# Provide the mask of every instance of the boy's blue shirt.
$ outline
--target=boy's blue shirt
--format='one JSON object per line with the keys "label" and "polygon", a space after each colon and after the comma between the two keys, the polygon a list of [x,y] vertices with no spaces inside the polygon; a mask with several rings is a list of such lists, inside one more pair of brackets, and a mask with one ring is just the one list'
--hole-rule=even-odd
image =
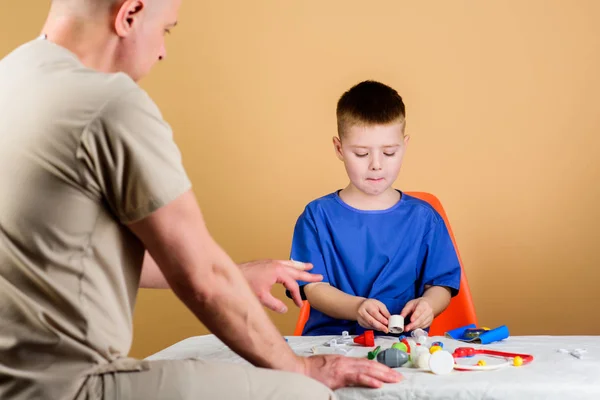
{"label": "boy's blue shirt", "polygon": [[[387,210],[358,210],[343,202],[337,191],[310,202],[298,219],[294,231],[291,253],[292,260],[311,263],[315,266],[311,273],[323,274],[323,281],[350,295],[376,299],[384,303],[391,314],[399,314],[407,302],[423,295],[425,285],[444,286],[451,288],[453,296],[457,294],[460,286],[461,268],[455,249],[443,219],[427,202],[402,193],[400,201]],[[356,321],[336,320],[311,307],[310,316],[304,328],[303,335],[336,335],[346,331],[352,334],[359,334],[365,331]],[[299,281],[300,287],[308,283]]]}

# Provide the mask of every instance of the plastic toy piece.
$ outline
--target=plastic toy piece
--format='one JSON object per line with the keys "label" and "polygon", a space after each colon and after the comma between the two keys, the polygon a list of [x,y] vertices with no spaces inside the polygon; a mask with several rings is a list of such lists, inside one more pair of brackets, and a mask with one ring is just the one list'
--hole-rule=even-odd
{"label": "plastic toy piece", "polygon": [[429,363],[429,368],[433,373],[437,375],[448,374],[454,369],[455,365],[454,357],[449,352],[445,351],[438,351],[430,355],[428,365]]}
{"label": "plastic toy piece", "polygon": [[416,360],[416,366],[419,368],[427,370],[430,369],[429,366],[429,362],[431,358],[431,354],[428,352],[418,352],[417,355],[418,353]]}
{"label": "plastic toy piece", "polygon": [[388,323],[388,328],[389,332],[395,334],[399,334],[404,332],[404,318],[400,315],[391,315],[389,320]]}
{"label": "plastic toy piece", "polygon": [[446,332],[444,336],[457,340],[466,342],[487,344],[505,339],[509,337],[509,331],[507,327],[503,325],[494,329],[484,328],[478,328],[473,324],[471,324]]}
{"label": "plastic toy piece", "polygon": [[405,343],[401,342],[397,342],[392,345],[392,348],[394,348],[404,352],[409,353],[408,347]]}
{"label": "plastic toy piece", "polygon": [[[513,365],[517,366],[526,365],[533,361],[534,357],[531,355],[506,352],[484,349],[477,349],[470,347],[460,347],[455,349],[454,353],[452,354],[453,358],[473,357],[477,354],[506,358],[513,358]],[[460,370],[490,370],[497,369],[508,366],[508,362],[505,363],[487,366],[485,365],[463,365],[455,364],[455,369]]]}
{"label": "plastic toy piece", "polygon": [[442,350],[444,346],[442,342],[438,341],[432,343],[432,347],[434,346],[438,346],[442,348]]}
{"label": "plastic toy piece", "polygon": [[402,343],[407,347],[407,351],[406,351],[409,355],[411,352],[411,342],[415,343],[414,342],[412,339],[403,338],[401,341],[401,343]]}
{"label": "plastic toy piece", "polygon": [[427,332],[422,329],[418,328],[411,332],[411,336],[415,339],[418,344],[425,344],[427,340],[428,335]]}
{"label": "plastic toy piece", "polygon": [[523,361],[521,357],[519,356],[515,356],[513,360],[513,365],[517,367],[521,366],[523,365]]}
{"label": "plastic toy piece", "polygon": [[[480,360],[477,362],[477,366],[485,366],[486,364],[485,360]],[[515,360],[520,359],[520,357],[515,357]],[[521,361],[522,363],[522,360]]]}
{"label": "plastic toy piece", "polygon": [[438,351],[442,350],[442,347],[436,345],[432,345],[430,348],[429,352],[432,354]]}
{"label": "plastic toy piece", "polygon": [[408,354],[397,349],[391,348],[377,354],[377,361],[391,368],[396,368],[400,367],[405,364],[408,360]]}
{"label": "plastic toy piece", "polygon": [[582,355],[588,351],[585,349],[575,349],[571,351],[563,348],[559,349],[558,348],[557,352],[567,354],[569,354],[574,357],[578,359],[580,359],[584,356]]}
{"label": "plastic toy piece", "polygon": [[370,360],[376,359],[377,355],[381,349],[380,345],[379,347],[378,345],[374,350],[369,352],[367,358]]}
{"label": "plastic toy piece", "polygon": [[588,351],[585,349],[576,349],[570,352],[570,354],[574,357],[578,359],[580,359],[584,356],[582,355]]}
{"label": "plastic toy piece", "polygon": [[343,331],[342,334],[342,338],[340,339],[342,343],[348,344],[353,342],[353,338],[350,336],[348,331]]}
{"label": "plastic toy piece", "polygon": [[373,347],[375,346],[374,341],[374,332],[371,330],[367,330],[369,331],[366,331],[362,334],[354,338],[354,343],[360,344],[360,345],[368,347]]}

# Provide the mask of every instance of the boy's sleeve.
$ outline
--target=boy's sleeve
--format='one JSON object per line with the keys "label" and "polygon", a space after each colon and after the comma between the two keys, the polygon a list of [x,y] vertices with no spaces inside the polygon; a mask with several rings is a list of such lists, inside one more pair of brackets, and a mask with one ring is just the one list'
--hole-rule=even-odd
{"label": "boy's sleeve", "polygon": [[[315,222],[310,212],[307,208],[298,219],[295,226],[292,243],[290,258],[296,261],[310,263],[313,265],[313,269],[308,272],[323,275],[323,282],[329,282],[324,260],[319,241],[318,234]],[[309,282],[301,281],[297,281],[301,289],[302,298],[306,299],[304,294],[303,287]],[[288,292],[285,293],[290,297]]]}
{"label": "boy's sleeve", "polygon": [[451,291],[453,297],[457,295],[460,288],[461,272],[461,268],[455,248],[443,219],[436,215],[429,232],[425,236],[423,245],[424,257],[418,291],[419,296],[423,295],[426,285],[448,287]]}

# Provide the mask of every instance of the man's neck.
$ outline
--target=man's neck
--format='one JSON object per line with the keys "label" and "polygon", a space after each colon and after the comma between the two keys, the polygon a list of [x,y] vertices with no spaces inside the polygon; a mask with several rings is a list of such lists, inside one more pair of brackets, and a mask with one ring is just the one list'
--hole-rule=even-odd
{"label": "man's neck", "polygon": [[89,68],[102,72],[114,72],[118,69],[115,66],[115,58],[117,42],[109,33],[105,26],[101,26],[98,22],[87,20],[81,18],[69,16],[54,16],[51,14],[48,18],[43,28],[42,33],[46,39],[72,52],[80,61],[84,65]]}

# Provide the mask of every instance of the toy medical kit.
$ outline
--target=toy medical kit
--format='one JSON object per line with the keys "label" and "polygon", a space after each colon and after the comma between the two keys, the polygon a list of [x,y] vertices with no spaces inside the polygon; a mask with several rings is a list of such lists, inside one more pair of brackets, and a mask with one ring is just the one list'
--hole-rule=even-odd
{"label": "toy medical kit", "polygon": [[430,355],[428,362],[429,369],[436,375],[447,374],[451,372],[455,368],[455,364],[454,357],[449,352],[445,351],[437,351]]}
{"label": "toy medical kit", "polygon": [[399,334],[403,332],[404,330],[404,318],[400,315],[393,315],[389,317],[388,325],[388,329],[390,333]]}
{"label": "toy medical kit", "polygon": [[441,351],[443,347],[435,345],[437,346],[431,346],[429,350],[430,353],[432,354],[437,351]]}
{"label": "toy medical kit", "polygon": [[362,334],[354,338],[354,343],[360,344],[360,345],[368,347],[373,347],[375,346],[374,341],[374,332],[371,330],[367,330],[369,331],[366,331]]}
{"label": "toy medical kit", "polygon": [[391,348],[377,354],[377,361],[391,368],[397,368],[405,364],[409,360],[408,354],[395,348]]}
{"label": "toy medical kit", "polygon": [[417,343],[422,345],[426,343],[428,337],[428,333],[422,329],[418,328],[411,332],[411,336],[415,339]]}
{"label": "toy medical kit", "polygon": [[466,371],[469,370],[492,370],[510,366],[508,359],[513,359],[512,365],[516,366],[520,366],[528,364],[533,361],[533,355],[506,352],[486,349],[477,349],[470,347],[460,347],[455,349],[452,355],[454,359],[469,357],[467,358],[473,357],[476,355],[483,355],[503,358],[507,360],[506,362],[492,365],[486,365],[485,360],[483,363],[479,362],[475,365],[455,364],[454,369]]}
{"label": "toy medical kit", "polygon": [[582,358],[584,353],[588,353],[586,349],[576,349],[569,351],[571,350],[563,349],[559,349],[558,352],[562,353],[569,354],[574,357],[578,359],[580,359]]}
{"label": "toy medical kit", "polygon": [[397,350],[403,351],[407,353],[409,352],[408,348],[406,344],[402,342],[397,342],[392,345],[392,348],[399,349]]}
{"label": "toy medical kit", "polygon": [[478,328],[473,324],[465,326],[444,333],[446,337],[465,342],[487,344],[505,339],[509,337],[509,331],[507,327],[503,325],[493,329],[485,328]]}
{"label": "toy medical kit", "polygon": [[367,358],[370,360],[372,360],[376,358],[378,354],[381,349],[381,346],[377,346],[374,350],[369,352]]}

